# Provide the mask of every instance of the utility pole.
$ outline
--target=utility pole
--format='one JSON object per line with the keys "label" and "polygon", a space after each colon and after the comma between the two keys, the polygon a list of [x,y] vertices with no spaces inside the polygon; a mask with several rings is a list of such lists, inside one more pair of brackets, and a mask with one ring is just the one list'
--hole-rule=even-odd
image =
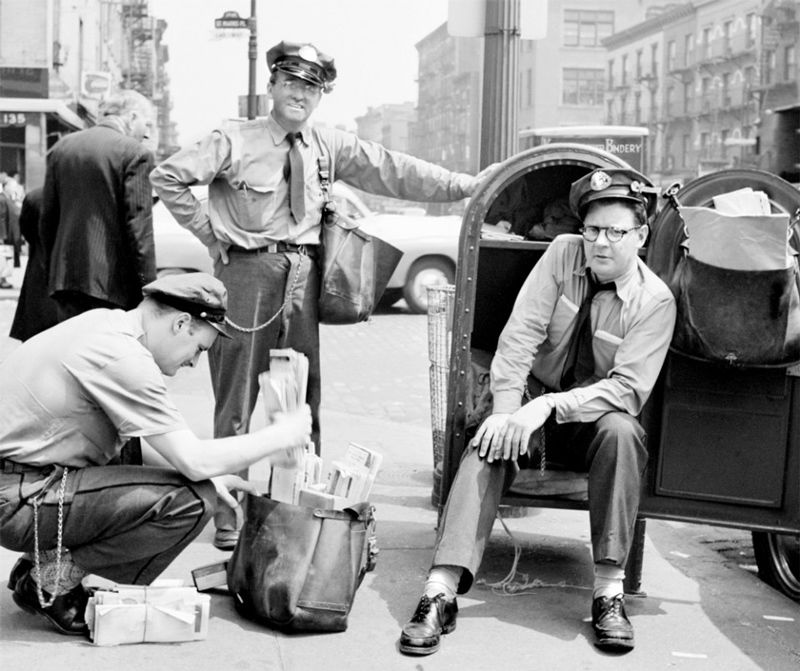
{"label": "utility pole", "polygon": [[486,6],[483,85],[480,149],[480,169],[484,168],[493,163],[502,161],[517,152],[518,144],[517,115],[518,99],[520,25],[520,0],[487,0]]}
{"label": "utility pole", "polygon": [[257,118],[256,68],[258,51],[257,40],[257,35],[256,0],[251,0],[251,10],[249,20],[250,30],[248,54],[249,62],[248,110],[247,118],[250,120]]}

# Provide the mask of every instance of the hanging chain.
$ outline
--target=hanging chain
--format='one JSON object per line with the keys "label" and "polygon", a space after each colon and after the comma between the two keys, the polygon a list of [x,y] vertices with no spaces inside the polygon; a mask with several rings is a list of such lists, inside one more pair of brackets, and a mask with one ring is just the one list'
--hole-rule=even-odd
{"label": "hanging chain", "polygon": [[268,326],[280,316],[288,305],[293,296],[299,280],[301,265],[298,262],[291,285],[286,294],[283,302],[274,315],[264,322],[254,327],[247,327],[241,326],[232,321],[228,316],[225,316],[225,322],[237,331],[244,333],[253,333],[262,330]]}
{"label": "hanging chain", "polygon": [[39,534],[38,513],[40,502],[39,496],[32,501],[34,528],[34,572],[38,599],[42,608],[47,608],[53,605],[58,595],[61,580],[63,525],[63,513],[68,471],[66,466],[63,471],[59,489],[58,508],[57,542],[56,551],[57,555],[56,562],[56,581],[49,601],[45,600],[43,590],[41,586],[41,568]]}

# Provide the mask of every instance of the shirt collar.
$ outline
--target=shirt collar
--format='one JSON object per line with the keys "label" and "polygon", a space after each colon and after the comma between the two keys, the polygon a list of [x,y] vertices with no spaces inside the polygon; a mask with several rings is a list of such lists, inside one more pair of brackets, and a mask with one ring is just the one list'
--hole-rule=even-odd
{"label": "shirt collar", "polygon": [[[272,138],[274,145],[277,146],[286,141],[286,136],[289,131],[285,130],[274,118],[271,113],[267,118],[266,123],[267,128]],[[304,145],[308,146],[309,126],[307,123],[297,132],[301,133],[301,140]]]}
{"label": "shirt collar", "polygon": [[[634,298],[636,291],[643,282],[643,276],[640,268],[645,264],[637,255],[636,262],[628,271],[618,278],[613,281],[615,285],[615,292],[622,302],[627,304]],[[576,275],[587,276],[590,270],[584,257],[582,264],[574,271]]]}

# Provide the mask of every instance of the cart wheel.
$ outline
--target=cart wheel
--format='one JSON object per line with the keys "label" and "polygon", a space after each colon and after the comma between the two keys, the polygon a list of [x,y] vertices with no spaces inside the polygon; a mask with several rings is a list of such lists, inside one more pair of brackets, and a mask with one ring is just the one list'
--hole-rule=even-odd
{"label": "cart wheel", "polygon": [[763,581],[795,600],[800,602],[800,534],[784,534],[752,531],[754,552],[758,569],[758,575]]}

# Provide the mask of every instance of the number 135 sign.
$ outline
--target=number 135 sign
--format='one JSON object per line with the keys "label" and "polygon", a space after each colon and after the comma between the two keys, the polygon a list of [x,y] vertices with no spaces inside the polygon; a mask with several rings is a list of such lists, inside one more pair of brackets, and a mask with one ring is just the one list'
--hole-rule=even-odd
{"label": "number 135 sign", "polygon": [[26,117],[25,113],[19,112],[0,112],[0,127],[6,127],[25,126],[26,122]]}

